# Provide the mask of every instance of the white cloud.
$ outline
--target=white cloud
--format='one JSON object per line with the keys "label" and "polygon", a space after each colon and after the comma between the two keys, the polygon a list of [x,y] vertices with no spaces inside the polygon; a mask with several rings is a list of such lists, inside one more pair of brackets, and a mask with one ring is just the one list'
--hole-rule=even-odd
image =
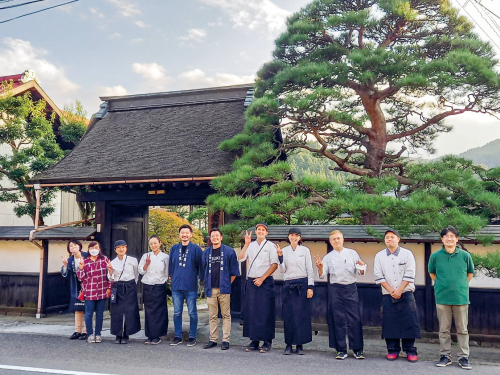
{"label": "white cloud", "polygon": [[91,8],[89,9],[92,14],[100,18],[104,18],[104,14],[101,12],[100,12],[98,8]]}
{"label": "white cloud", "polygon": [[69,14],[72,12],[72,8],[73,9],[71,4],[67,4],[69,5],[65,5],[57,8],[56,9],[63,12]]}
{"label": "white cloud", "polygon": [[141,38],[135,38],[131,40],[131,43],[134,44],[140,43],[144,40]]}
{"label": "white cloud", "polygon": [[103,87],[99,87],[98,92],[99,92],[99,96],[107,97],[108,96],[120,96],[127,95],[128,91],[122,86],[120,85],[116,85],[118,86],[107,87],[101,86]]}
{"label": "white cloud", "polygon": [[120,34],[116,32],[114,33],[107,38],[109,39],[113,39],[122,37],[121,36],[121,34]]}
{"label": "white cloud", "polygon": [[146,28],[150,26],[144,22],[140,20],[133,23],[139,27],[144,28]]}
{"label": "white cloud", "polygon": [[220,8],[225,12],[236,27],[243,27],[251,29],[257,29],[263,27],[271,32],[276,33],[284,29],[286,20],[290,13],[274,4],[271,0],[199,0],[203,3],[211,6]]}
{"label": "white cloud", "polygon": [[191,88],[224,86],[253,83],[256,77],[254,75],[246,76],[239,76],[234,74],[222,73],[218,73],[213,77],[207,77],[206,73],[199,69],[195,69],[193,70],[184,72],[179,75],[179,79],[183,80],[183,86]]}
{"label": "white cloud", "polygon": [[179,37],[180,40],[187,41],[191,40],[199,42],[206,37],[207,34],[205,30],[201,29],[192,29],[188,30],[187,35]]}
{"label": "white cloud", "polygon": [[131,2],[127,0],[107,0],[108,2],[112,4],[119,9],[119,13],[123,16],[127,17],[131,17],[136,15],[141,14],[141,12],[136,3],[131,3]]}
{"label": "white cloud", "polygon": [[166,75],[166,71],[164,67],[156,63],[133,63],[132,68],[133,72],[139,74],[147,81],[148,85],[155,89],[164,89],[173,81],[172,78]]}
{"label": "white cloud", "polygon": [[33,47],[29,41],[7,37],[2,40],[2,45],[0,45],[0,71],[3,75],[23,73],[27,69],[33,69],[37,75],[39,82],[49,96],[54,98],[62,93],[75,92],[81,87],[67,78],[63,67],[59,67],[42,57],[49,53],[44,50]]}

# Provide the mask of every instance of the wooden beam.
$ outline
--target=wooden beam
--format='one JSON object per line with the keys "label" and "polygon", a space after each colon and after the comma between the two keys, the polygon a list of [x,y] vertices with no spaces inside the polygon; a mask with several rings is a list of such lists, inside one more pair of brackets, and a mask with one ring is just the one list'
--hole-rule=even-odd
{"label": "wooden beam", "polygon": [[425,269],[425,311],[424,309],[425,317],[425,328],[427,332],[433,332],[434,320],[434,292],[432,284],[432,280],[427,270],[428,265],[431,254],[431,243],[425,243],[424,246],[425,261],[424,265]]}

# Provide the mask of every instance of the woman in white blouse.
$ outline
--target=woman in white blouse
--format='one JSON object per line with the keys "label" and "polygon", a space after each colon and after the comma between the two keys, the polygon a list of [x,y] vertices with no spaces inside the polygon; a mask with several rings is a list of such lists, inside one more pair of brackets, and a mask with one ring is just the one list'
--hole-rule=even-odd
{"label": "woman in white blouse", "polygon": [[314,278],[311,255],[309,249],[302,245],[301,232],[299,228],[292,228],[289,230],[288,241],[291,244],[281,250],[278,244],[276,245],[279,261],[279,269],[284,273],[284,282],[282,292],[282,304],[284,327],[284,333],[286,346],[284,354],[289,356],[293,350],[292,345],[296,345],[296,353],[300,355],[304,355],[303,345],[312,341],[311,302],[313,296]]}
{"label": "woman in white blouse", "polygon": [[112,262],[108,263],[108,278],[112,283],[111,308],[111,334],[116,336],[115,344],[128,344],[130,335],[137,333],[141,329],[137,296],[137,283],[139,275],[138,270],[138,263],[136,258],[127,255],[127,245],[125,241],[121,240],[115,242],[114,249],[117,256]]}
{"label": "woman in white blouse", "polygon": [[143,288],[143,299],[145,311],[145,332],[147,339],[144,343],[147,344],[158,345],[161,341],[161,336],[166,336],[168,327],[167,290],[166,284],[168,279],[169,255],[161,251],[161,243],[158,236],[154,235],[149,238],[149,245],[151,252],[143,255],[139,263],[139,273],[143,276],[142,280]]}

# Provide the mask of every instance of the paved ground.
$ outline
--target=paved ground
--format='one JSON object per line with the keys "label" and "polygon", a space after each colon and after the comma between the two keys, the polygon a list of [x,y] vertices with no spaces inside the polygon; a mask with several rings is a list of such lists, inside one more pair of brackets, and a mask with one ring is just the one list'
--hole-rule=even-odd
{"label": "paved ground", "polygon": [[[421,342],[417,344],[420,362],[411,365],[403,357],[393,363],[385,360],[384,340],[369,337],[364,341],[367,359],[360,361],[350,357],[344,361],[335,360],[333,350],[328,348],[328,337],[323,334],[314,336],[312,343],[305,346],[306,356],[282,356],[284,346],[283,335],[278,329],[271,353],[264,354],[244,352],[242,346],[249,342],[242,337],[242,328],[237,321],[232,323],[231,348],[227,353],[219,348],[205,350],[201,347],[208,339],[208,313],[202,308],[199,313],[198,345],[192,348],[182,345],[171,348],[166,340],[157,346],[143,346],[144,335],[143,331],[133,336],[130,345],[114,345],[109,330],[109,316],[105,320],[102,344],[89,344],[85,342],[67,340],[73,331],[73,316],[69,314],[55,315],[39,320],[27,317],[5,316],[0,317],[0,374],[39,374],[40,372],[79,375],[85,373],[112,374],[198,374],[229,374],[233,375],[258,374],[288,374],[340,372],[344,375],[367,373],[373,375],[403,372],[407,375],[426,375],[431,369],[446,374],[465,373],[455,364],[442,370],[434,366],[439,350],[438,345]],[[500,348],[471,347],[471,362],[474,373],[499,375],[500,371]],[[170,320],[169,335],[165,340],[172,338],[173,324]],[[188,316],[185,312],[184,332],[188,330]],[[169,311],[170,317],[174,311]]]}

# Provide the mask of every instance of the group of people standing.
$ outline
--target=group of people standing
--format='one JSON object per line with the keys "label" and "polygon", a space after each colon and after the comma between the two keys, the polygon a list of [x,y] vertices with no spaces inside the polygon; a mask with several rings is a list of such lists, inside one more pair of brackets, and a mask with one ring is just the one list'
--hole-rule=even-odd
{"label": "group of people standing", "polygon": [[[166,302],[166,284],[168,277],[172,279],[175,336],[170,345],[182,344],[182,313],[185,300],[190,318],[190,329],[187,347],[196,345],[198,318],[196,307],[199,279],[204,281],[209,312],[210,338],[204,349],[217,347],[219,306],[222,317],[222,350],[229,349],[231,324],[230,305],[231,284],[240,273],[238,263],[247,262],[243,312],[243,335],[251,340],[245,351],[269,352],[275,337],[275,288],[273,274],[279,268],[283,275],[282,303],[285,343],[284,355],[304,354],[303,345],[312,341],[311,301],[314,294],[314,279],[313,260],[309,249],[303,245],[300,228],[290,228],[287,240],[289,245],[283,248],[267,240],[268,226],[264,222],[255,226],[256,241],[251,241],[252,232],[245,232],[245,245],[238,254],[229,246],[222,244],[223,234],[217,227],[210,230],[211,245],[204,250],[192,242],[192,229],[188,224],[179,228],[180,243],[171,247],[170,256],[160,251],[160,239],[153,235],[149,240],[150,252],[143,255],[139,263],[135,258],[127,256],[126,241],[117,241],[114,247],[117,257],[111,262],[103,255],[97,242],[90,242],[88,253],[82,252],[82,244],[73,239],[68,245],[69,259],[63,258],[62,275],[70,278],[71,299],[70,311],[75,311],[75,332],[70,339],[87,339],[89,343],[101,341],[102,320],[106,299],[111,298],[111,333],[116,336],[115,343],[127,344],[130,336],[140,330],[140,324],[137,297],[137,283],[140,273],[142,277],[145,314],[146,344],[158,344],[167,333],[168,317]],[[403,349],[409,362],[416,362],[418,357],[415,341],[420,335],[417,307],[413,293],[415,289],[416,262],[412,252],[399,245],[401,237],[395,229],[388,229],[384,235],[385,248],[376,254],[374,262],[375,281],[382,288],[382,337],[386,342],[388,360],[396,360]],[[343,233],[335,229],[328,235],[332,250],[324,257],[314,256],[318,278],[328,280],[328,308],[329,346],[336,349],[336,358],[343,361],[348,355],[346,336],[355,359],[364,359],[362,315],[356,283],[357,275],[367,275],[367,266],[355,250],[344,247]],[[445,367],[452,363],[450,328],[454,318],[460,349],[458,364],[465,369],[470,369],[467,325],[468,321],[469,283],[473,275],[474,267],[470,254],[457,246],[459,239],[458,231],[451,226],[441,232],[443,248],[431,255],[428,267],[429,276],[435,281],[435,291],[440,333],[441,357],[436,366]],[[96,314],[95,333],[92,327],[92,318]],[[84,310],[86,331],[82,324],[82,310]]]}

